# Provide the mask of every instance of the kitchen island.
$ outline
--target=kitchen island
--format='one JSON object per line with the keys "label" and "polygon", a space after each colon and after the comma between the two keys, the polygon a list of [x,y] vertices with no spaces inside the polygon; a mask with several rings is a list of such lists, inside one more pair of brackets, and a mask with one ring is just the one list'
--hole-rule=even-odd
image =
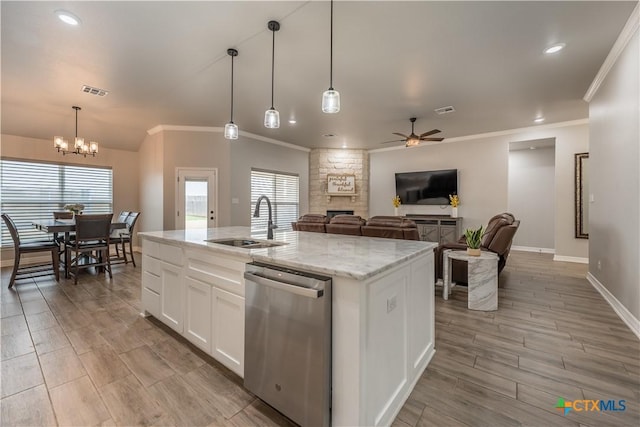
{"label": "kitchen island", "polygon": [[266,234],[251,233],[249,227],[224,227],[206,230],[179,230],[139,233],[143,240],[142,306],[145,314],[154,316],[238,374],[244,377],[244,264],[255,261],[331,276],[333,280],[332,297],[332,425],[388,425],[392,422],[435,352],[434,315],[433,250],[437,244],[426,242],[302,232],[276,232],[274,240],[277,246],[258,248],[235,247],[207,241],[222,239],[252,239],[260,242],[265,241]]}

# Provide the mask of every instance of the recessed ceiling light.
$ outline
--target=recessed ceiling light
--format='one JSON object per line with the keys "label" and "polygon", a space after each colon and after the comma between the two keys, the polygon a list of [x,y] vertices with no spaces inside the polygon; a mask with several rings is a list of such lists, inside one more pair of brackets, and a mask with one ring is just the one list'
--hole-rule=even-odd
{"label": "recessed ceiling light", "polygon": [[533,122],[537,123],[541,123],[545,121],[545,118],[543,117],[539,117],[533,120],[535,121]]}
{"label": "recessed ceiling light", "polygon": [[326,138],[332,138],[336,136],[337,135],[330,133],[325,134],[321,135]]}
{"label": "recessed ceiling light", "polygon": [[566,45],[563,43],[557,43],[559,44],[555,44],[549,47],[544,50],[544,53],[549,54],[551,54],[556,53],[563,49]]}
{"label": "recessed ceiling light", "polygon": [[288,122],[291,124],[295,124],[298,122],[294,119],[290,119]]}
{"label": "recessed ceiling light", "polygon": [[78,17],[70,12],[63,10],[56,10],[55,13],[58,18],[65,23],[70,25],[75,26],[79,25],[81,21]]}

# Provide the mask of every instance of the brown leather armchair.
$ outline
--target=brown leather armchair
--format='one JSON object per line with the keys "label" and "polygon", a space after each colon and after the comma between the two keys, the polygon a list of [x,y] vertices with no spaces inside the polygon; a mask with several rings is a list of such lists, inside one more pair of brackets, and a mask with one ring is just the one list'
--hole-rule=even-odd
{"label": "brown leather armchair", "polygon": [[336,234],[352,235],[361,236],[362,232],[361,227],[367,223],[361,216],[343,214],[334,216],[326,226],[326,232]]}
{"label": "brown leather armchair", "polygon": [[[482,250],[494,252],[499,256],[498,267],[498,273],[500,273],[506,264],[515,233],[519,225],[520,221],[515,219],[513,215],[509,213],[502,213],[491,218],[488,223],[480,245]],[[459,250],[466,250],[467,246],[463,237],[456,243],[450,243],[440,244],[434,253],[435,257],[435,280],[443,279],[443,252],[448,249]],[[452,260],[452,281],[458,283],[460,282],[467,283],[467,263],[463,261]]]}
{"label": "brown leather armchair", "polygon": [[299,217],[298,221],[292,223],[292,227],[294,231],[301,231],[318,232],[323,233],[326,231],[325,226],[329,221],[328,217],[326,215],[318,214],[306,214]]}
{"label": "brown leather armchair", "polygon": [[362,226],[362,235],[370,237],[378,237],[411,240],[419,240],[419,235],[416,224],[413,220],[392,216],[374,216],[367,221],[366,225]]}

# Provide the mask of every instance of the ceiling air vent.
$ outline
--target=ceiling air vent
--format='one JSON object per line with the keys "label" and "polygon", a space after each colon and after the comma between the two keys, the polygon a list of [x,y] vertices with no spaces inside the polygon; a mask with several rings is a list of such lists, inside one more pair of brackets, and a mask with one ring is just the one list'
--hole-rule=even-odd
{"label": "ceiling air vent", "polygon": [[434,110],[436,113],[441,115],[450,113],[455,112],[455,108],[452,106],[448,106],[444,107],[438,108]]}
{"label": "ceiling air vent", "polygon": [[109,92],[106,90],[93,87],[86,85],[82,85],[82,90],[83,92],[102,97],[106,96]]}

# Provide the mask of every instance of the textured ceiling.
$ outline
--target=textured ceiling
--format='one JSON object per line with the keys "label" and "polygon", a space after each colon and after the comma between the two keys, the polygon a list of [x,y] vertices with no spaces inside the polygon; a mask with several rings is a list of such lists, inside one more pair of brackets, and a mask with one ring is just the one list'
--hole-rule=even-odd
{"label": "textured ceiling", "polygon": [[[543,114],[547,124],[588,117],[583,97],[637,2],[586,1],[552,2],[359,2],[336,1],[334,8],[334,87],[341,93],[342,109],[338,115],[323,114],[320,109],[321,94],[329,85],[329,3],[325,1],[301,2],[21,2],[1,1],[2,81],[2,133],[47,139],[60,134],[71,137],[74,132],[74,104],[83,107],[79,115],[79,135],[100,142],[102,147],[137,150],[148,129],[160,124],[222,127],[229,120],[230,60],[225,51],[232,46],[240,51],[235,63],[235,120],[240,130],[307,147],[383,148],[380,142],[396,139],[392,132],[410,133],[409,117],[417,117],[416,134],[438,127],[445,138],[531,126],[535,117]],[[263,112],[270,107],[271,35],[266,23],[273,18],[281,22],[281,30],[276,34],[275,105],[281,116],[281,129],[264,129]],[[53,13],[58,9],[67,9],[82,19],[79,27],[66,26]],[[103,99],[80,92],[84,83],[110,91]],[[544,55],[542,49],[556,42],[566,43],[566,48],[557,55]],[[457,112],[439,117],[433,109],[453,104]],[[298,120],[294,126],[288,123],[289,117]]]}

